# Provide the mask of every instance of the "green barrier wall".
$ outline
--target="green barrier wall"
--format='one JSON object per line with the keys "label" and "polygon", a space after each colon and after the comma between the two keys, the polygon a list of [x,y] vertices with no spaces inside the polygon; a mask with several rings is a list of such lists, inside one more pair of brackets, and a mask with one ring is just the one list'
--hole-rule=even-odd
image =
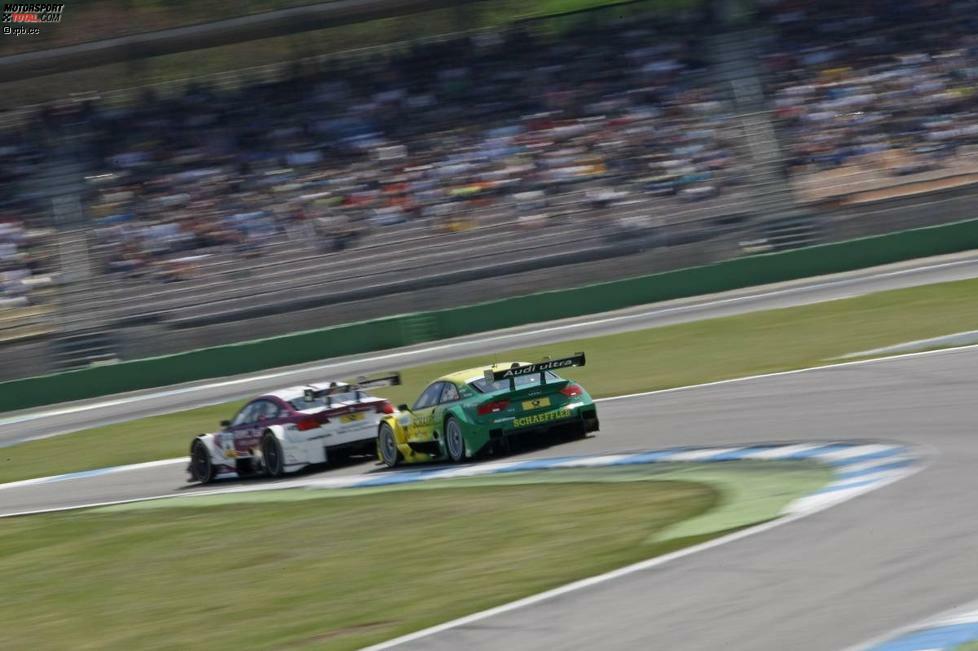
{"label": "green barrier wall", "polygon": [[714,264],[576,288],[542,293],[456,308],[380,319],[170,355],[0,383],[0,412],[261,370],[535,322],[589,314],[636,305],[879,265],[914,258],[978,248],[978,219],[778,253],[751,256]]}

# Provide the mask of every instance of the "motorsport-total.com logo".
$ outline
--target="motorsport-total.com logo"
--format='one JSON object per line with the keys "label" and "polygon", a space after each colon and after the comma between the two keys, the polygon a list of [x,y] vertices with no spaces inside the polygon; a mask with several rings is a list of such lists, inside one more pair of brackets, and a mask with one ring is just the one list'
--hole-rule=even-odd
{"label": "motorsport-total.com logo", "polygon": [[1,20],[3,35],[35,35],[40,33],[40,28],[35,25],[42,24],[60,23],[65,7],[64,3],[4,3]]}

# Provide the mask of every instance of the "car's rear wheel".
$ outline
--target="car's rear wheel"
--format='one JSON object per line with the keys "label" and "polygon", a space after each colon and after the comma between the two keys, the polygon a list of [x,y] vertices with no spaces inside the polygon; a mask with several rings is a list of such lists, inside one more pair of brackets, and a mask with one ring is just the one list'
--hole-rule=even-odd
{"label": "car's rear wheel", "polygon": [[583,439],[587,437],[588,430],[587,430],[585,425],[581,424],[569,429],[567,436],[567,440],[573,441]]}
{"label": "car's rear wheel", "polygon": [[210,483],[216,477],[216,470],[211,460],[209,451],[205,443],[198,439],[193,442],[191,453],[191,465],[190,463],[191,474],[194,479],[202,484]]}
{"label": "car's rear wheel", "polygon": [[378,448],[382,460],[385,465],[391,468],[396,467],[401,460],[401,455],[397,447],[393,430],[388,423],[381,423],[378,434]]}
{"label": "car's rear wheel", "polygon": [[262,447],[263,463],[266,473],[269,477],[276,478],[280,477],[284,475],[284,456],[282,450],[281,444],[272,432],[266,432],[262,440]]}
{"label": "car's rear wheel", "polygon": [[457,463],[464,461],[466,458],[465,443],[461,426],[458,420],[453,417],[449,417],[446,421],[445,426],[445,438],[446,450],[449,458],[452,462]]}

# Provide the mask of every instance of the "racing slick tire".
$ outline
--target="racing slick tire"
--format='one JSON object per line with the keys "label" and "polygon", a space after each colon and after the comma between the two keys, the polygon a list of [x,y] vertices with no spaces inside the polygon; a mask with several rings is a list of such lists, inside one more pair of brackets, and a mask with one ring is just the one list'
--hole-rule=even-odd
{"label": "racing slick tire", "polygon": [[266,432],[262,439],[261,446],[263,463],[267,477],[276,478],[282,477],[285,473],[284,464],[284,456],[281,444],[272,432]]}
{"label": "racing slick tire", "polygon": [[388,423],[382,423],[379,428],[377,443],[381,458],[383,462],[387,467],[392,468],[396,467],[402,459],[400,451],[398,450],[394,433],[392,429]]}
{"label": "racing slick tire", "polygon": [[465,442],[460,423],[456,418],[449,416],[445,422],[445,447],[447,455],[450,461],[454,463],[460,463],[466,460]]}
{"label": "racing slick tire", "polygon": [[587,437],[588,431],[584,425],[574,426],[576,427],[571,428],[566,436],[566,441],[576,441]]}
{"label": "racing slick tire", "polygon": [[210,453],[206,445],[198,439],[192,444],[191,455],[190,470],[192,478],[202,484],[208,484],[216,478],[217,471],[212,462],[210,457]]}

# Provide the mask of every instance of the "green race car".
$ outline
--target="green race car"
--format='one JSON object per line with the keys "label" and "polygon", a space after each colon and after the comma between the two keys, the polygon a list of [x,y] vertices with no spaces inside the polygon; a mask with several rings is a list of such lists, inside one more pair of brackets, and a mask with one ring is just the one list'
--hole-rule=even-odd
{"label": "green race car", "polygon": [[443,460],[460,462],[484,453],[508,449],[511,437],[535,437],[557,430],[577,439],[599,429],[596,406],[586,391],[579,385],[556,375],[556,370],[585,364],[585,354],[578,353],[570,357],[531,363],[508,363],[459,371],[437,379],[429,385],[411,407],[400,405],[393,415],[385,417],[379,424],[377,442],[379,459],[391,468],[399,464]]}

